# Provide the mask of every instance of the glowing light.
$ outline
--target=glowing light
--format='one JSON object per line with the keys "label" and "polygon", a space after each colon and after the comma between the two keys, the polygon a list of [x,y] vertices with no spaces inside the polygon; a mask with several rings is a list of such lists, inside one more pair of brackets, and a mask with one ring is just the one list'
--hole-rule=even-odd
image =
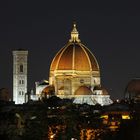
{"label": "glowing light", "polygon": [[130,119],[130,116],[128,115],[122,115],[122,119]]}
{"label": "glowing light", "polygon": [[30,118],[31,120],[36,119],[36,116],[33,116]]}
{"label": "glowing light", "polygon": [[49,81],[48,80],[44,80],[45,83],[49,83]]}
{"label": "glowing light", "polygon": [[17,112],[16,115],[15,113],[16,117],[21,118],[21,117]]}
{"label": "glowing light", "polygon": [[52,139],[54,138],[55,134],[53,134],[49,137]]}
{"label": "glowing light", "polygon": [[118,103],[121,101],[118,99],[115,101]]}
{"label": "glowing light", "polygon": [[119,126],[111,126],[109,127],[111,131],[116,131],[117,128],[118,130]]}
{"label": "glowing light", "polygon": [[108,115],[102,115],[100,118],[108,119]]}

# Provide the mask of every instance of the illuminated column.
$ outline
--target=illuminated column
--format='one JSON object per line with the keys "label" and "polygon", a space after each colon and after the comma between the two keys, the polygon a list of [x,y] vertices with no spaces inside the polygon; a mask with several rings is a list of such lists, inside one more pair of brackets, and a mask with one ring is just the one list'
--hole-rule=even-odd
{"label": "illuminated column", "polygon": [[22,49],[13,51],[13,101],[15,101],[15,104],[21,104],[25,103],[25,93],[27,93],[27,63],[28,51],[26,50],[20,50]]}

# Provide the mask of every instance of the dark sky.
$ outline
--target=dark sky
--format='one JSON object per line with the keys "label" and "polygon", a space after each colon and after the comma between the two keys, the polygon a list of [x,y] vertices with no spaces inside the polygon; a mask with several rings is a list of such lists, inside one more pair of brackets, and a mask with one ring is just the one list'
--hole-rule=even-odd
{"label": "dark sky", "polygon": [[93,53],[97,58],[101,71],[101,77],[102,85],[108,89],[112,98],[122,98],[125,87],[127,85],[128,81],[135,77],[140,77],[140,12],[139,3],[127,3],[115,1],[111,2],[103,1],[85,0],[72,0],[68,1],[60,0],[53,1],[46,0],[42,1],[18,0],[16,1],[12,0],[6,1],[0,3],[0,77],[0,88],[4,87],[8,88],[12,94],[12,50],[20,48],[29,49],[28,79],[29,89],[34,88],[34,82],[44,79],[48,79],[49,72],[49,68],[51,61],[59,49],[63,47],[67,42],[69,40],[73,22],[76,21],[78,30],[80,34],[80,38],[83,44],[85,44]]}

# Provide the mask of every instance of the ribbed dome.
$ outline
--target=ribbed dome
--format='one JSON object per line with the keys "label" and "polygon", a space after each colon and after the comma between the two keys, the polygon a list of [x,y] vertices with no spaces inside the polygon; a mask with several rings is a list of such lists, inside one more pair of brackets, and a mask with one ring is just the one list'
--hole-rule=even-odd
{"label": "ribbed dome", "polygon": [[137,79],[132,79],[128,84],[126,88],[126,91],[124,92],[132,93],[136,93],[140,94],[140,78],[135,78]]}
{"label": "ribbed dome", "polygon": [[66,46],[61,49],[56,55],[53,60],[50,69],[51,71],[58,70],[69,70],[86,71],[99,71],[99,67],[96,59],[92,53],[91,53],[89,49],[84,46],[80,41],[78,37],[79,34],[78,33],[76,27],[76,25],[74,25],[73,31],[71,33],[71,37],[70,41],[66,44]]}
{"label": "ribbed dome", "polygon": [[54,93],[54,86],[48,85],[50,86],[45,87],[42,91],[43,94],[49,94],[47,95],[52,94]]}
{"label": "ribbed dome", "polygon": [[93,93],[92,92],[88,87],[84,86],[80,86],[75,92],[75,95],[92,95]]}

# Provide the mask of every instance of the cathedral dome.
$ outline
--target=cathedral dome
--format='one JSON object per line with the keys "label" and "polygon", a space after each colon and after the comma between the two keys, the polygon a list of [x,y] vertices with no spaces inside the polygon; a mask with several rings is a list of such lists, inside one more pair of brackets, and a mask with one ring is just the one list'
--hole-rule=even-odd
{"label": "cathedral dome", "polygon": [[136,101],[140,101],[140,78],[134,78],[136,79],[132,79],[127,85],[125,91],[125,98],[131,100],[132,99]]}
{"label": "cathedral dome", "polygon": [[128,93],[126,92],[133,94],[140,94],[140,78],[134,78],[136,79],[132,79],[128,84],[126,87],[125,92]]}
{"label": "cathedral dome", "polygon": [[54,93],[54,86],[48,85],[50,86],[45,87],[42,91],[43,94],[49,94],[47,95],[52,94]]}
{"label": "cathedral dome", "polygon": [[91,89],[86,86],[81,86],[75,91],[75,95],[92,95],[93,94],[91,90],[89,90]]}
{"label": "cathedral dome", "polygon": [[75,23],[73,29],[71,33],[71,38],[67,44],[57,53],[53,60],[51,64],[50,70],[52,71],[57,70],[69,70],[86,71],[99,71],[99,68],[98,63],[95,57],[87,47],[82,44],[78,37],[78,32],[76,28],[76,27]]}

